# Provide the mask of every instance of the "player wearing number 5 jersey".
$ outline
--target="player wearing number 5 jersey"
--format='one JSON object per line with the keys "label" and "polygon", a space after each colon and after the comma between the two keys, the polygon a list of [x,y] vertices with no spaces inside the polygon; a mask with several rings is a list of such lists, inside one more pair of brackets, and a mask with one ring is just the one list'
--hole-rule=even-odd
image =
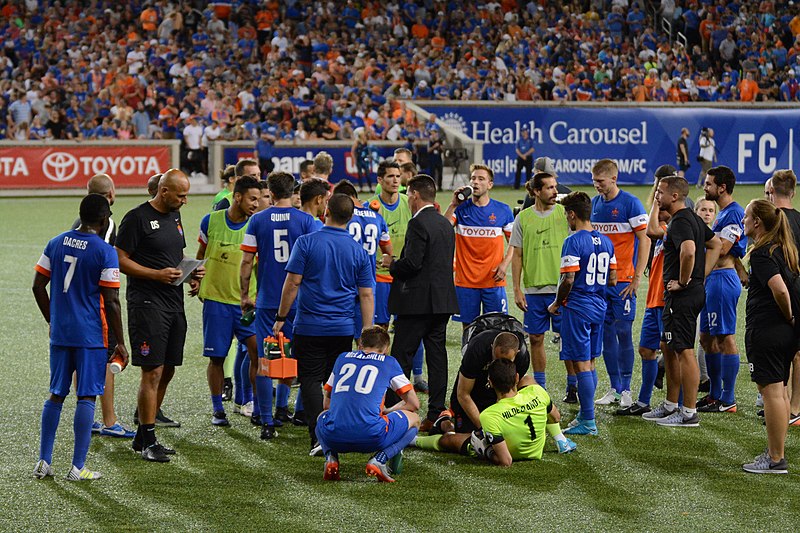
{"label": "player wearing number 5 jersey", "polygon": [[[419,407],[419,402],[411,384],[397,361],[386,353],[389,348],[389,335],[381,326],[374,326],[363,330],[359,351],[344,353],[338,356],[332,371],[325,385],[324,411],[319,416],[316,430],[318,439],[326,458],[324,480],[339,480],[339,462],[338,453],[353,452],[370,453],[377,452],[369,461],[366,468],[367,474],[385,482],[392,482],[391,471],[387,463],[414,440],[420,423],[419,417],[415,412]],[[395,405],[387,408],[382,405],[386,388],[391,388],[402,400]]]}
{"label": "player wearing number 5 jersey", "polygon": [[[287,275],[285,269],[295,243],[299,237],[316,230],[316,222],[312,216],[291,206],[291,198],[295,184],[293,175],[282,172],[273,172],[268,177],[268,184],[274,203],[272,207],[251,216],[241,247],[243,254],[240,274],[241,280],[241,305],[244,313],[255,306],[256,312],[255,326],[256,340],[259,345],[263,344],[264,339],[272,335],[272,330],[279,305],[281,292]],[[256,379],[256,391],[257,401],[254,406],[253,421],[262,425],[262,436],[266,439],[274,437],[274,422],[272,414],[273,388],[271,379],[258,375]],[[255,304],[251,300],[249,291],[254,259],[258,253],[257,285],[259,289]],[[292,339],[295,306],[293,302],[286,318],[283,334]],[[284,389],[278,399],[281,406],[288,391]]]}
{"label": "player wearing number 5 jersey", "polygon": [[632,404],[630,385],[634,363],[632,324],[636,314],[636,293],[649,256],[651,242],[646,233],[648,216],[640,200],[631,194],[620,190],[617,185],[618,167],[614,161],[606,159],[596,163],[592,169],[593,184],[599,194],[592,199],[591,223],[596,230],[610,239],[616,252],[618,263],[618,284],[606,290],[607,307],[603,343],[603,355],[610,382],[611,390],[595,402],[601,406],[618,402],[623,409]]}
{"label": "player wearing number 5 jersey", "polygon": [[578,397],[580,405],[580,413],[564,434],[598,434],[594,416],[594,395],[597,384],[597,377],[594,361],[600,354],[606,308],[606,289],[617,284],[617,263],[614,246],[609,238],[593,229],[590,220],[592,208],[589,196],[582,192],[574,192],[565,197],[562,202],[570,230],[576,232],[566,238],[562,249],[561,276],[555,300],[548,309],[553,314],[561,313],[562,350],[560,359],[572,361],[577,374]]}

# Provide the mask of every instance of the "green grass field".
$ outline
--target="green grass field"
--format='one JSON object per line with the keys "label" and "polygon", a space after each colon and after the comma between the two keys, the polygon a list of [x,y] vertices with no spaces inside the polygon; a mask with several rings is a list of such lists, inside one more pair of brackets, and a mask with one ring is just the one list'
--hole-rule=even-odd
{"label": "green grass field", "polygon": [[[342,483],[322,482],[322,459],[309,457],[306,428],[285,427],[273,442],[261,442],[256,428],[226,405],[233,424],[229,429],[212,428],[202,346],[200,303],[187,297],[188,334],[184,366],[178,370],[164,403],[165,412],[184,423],[181,429],[159,429],[159,439],[179,451],[170,464],[147,464],[129,449],[130,441],[93,437],[87,465],[104,473],[105,479],[77,485],[63,480],[71,461],[74,397],[66,400],[54,454],[55,479],[36,480],[30,475],[38,454],[39,418],[48,387],[48,332],[30,292],[34,265],[48,239],[67,228],[77,215],[78,198],[1,199],[0,309],[3,319],[0,340],[3,416],[0,467],[6,495],[0,505],[0,531],[98,530],[229,531],[265,530],[306,531],[471,531],[734,530],[796,531],[791,494],[797,494],[798,473],[787,476],[755,476],[742,473],[740,465],[764,450],[766,434],[754,407],[756,393],[743,359],[737,391],[739,413],[703,416],[700,429],[661,428],[638,419],[614,418],[611,409],[598,409],[599,437],[577,437],[578,451],[568,456],[558,456],[551,441],[541,462],[518,463],[505,470],[458,456],[407,449],[404,471],[395,485],[377,484],[364,475],[365,454],[342,456]],[[138,381],[137,369],[129,368],[117,378],[117,412],[123,421],[131,424]],[[190,256],[195,254],[198,223],[210,204],[209,197],[192,197],[182,212]],[[548,342],[548,387],[568,421],[576,410],[559,405],[566,379],[553,344]],[[448,331],[451,376],[458,372],[461,326],[452,322]],[[786,451],[790,467],[800,468],[800,428],[790,428]],[[114,207],[116,221],[143,198],[122,197]],[[762,193],[760,187],[736,187],[736,198],[743,204]],[[493,196],[513,205],[519,195],[499,188]],[[635,345],[644,308],[642,297],[634,330]],[[600,389],[607,387],[604,365],[599,361]],[[634,395],[638,392],[640,363],[634,367]],[[738,342],[742,350],[744,323],[740,318]],[[663,392],[655,391],[654,404],[663,400]],[[744,294],[739,302],[740,317],[744,315]],[[630,188],[641,197],[646,188]]]}

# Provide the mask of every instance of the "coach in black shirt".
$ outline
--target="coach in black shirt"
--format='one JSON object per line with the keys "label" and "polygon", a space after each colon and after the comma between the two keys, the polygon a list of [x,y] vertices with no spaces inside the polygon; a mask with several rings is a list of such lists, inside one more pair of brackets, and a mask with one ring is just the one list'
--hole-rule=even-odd
{"label": "coach in black shirt", "polygon": [[[116,242],[121,271],[128,276],[127,297],[129,335],[131,339],[133,365],[141,367],[142,373],[138,398],[139,425],[133,444],[134,451],[141,451],[143,458],[150,461],[167,462],[171,450],[157,443],[154,431],[155,421],[168,385],[174,374],[175,367],[182,364],[186,325],[183,303],[183,287],[171,284],[181,278],[181,270],[177,268],[184,256],[185,240],[179,210],[187,201],[190,184],[184,173],[176,169],[169,169],[160,179],[158,192],[154,198],[129,211],[122,220]],[[205,272],[198,268],[191,283],[196,284]]]}
{"label": "coach in black shirt", "polygon": [[683,177],[669,176],[662,178],[659,182],[655,197],[660,209],[667,211],[671,216],[664,242],[664,266],[663,277],[666,289],[663,316],[663,326],[664,354],[667,373],[681,378],[684,406],[681,411],[677,406],[680,389],[677,382],[668,379],[667,401],[652,412],[644,417],[655,421],[660,425],[678,427],[695,427],[699,425],[699,419],[696,413],[696,400],[699,383],[699,368],[694,353],[697,318],[705,303],[704,279],[717,261],[722,243],[695,212],[684,205],[689,189],[688,183]]}

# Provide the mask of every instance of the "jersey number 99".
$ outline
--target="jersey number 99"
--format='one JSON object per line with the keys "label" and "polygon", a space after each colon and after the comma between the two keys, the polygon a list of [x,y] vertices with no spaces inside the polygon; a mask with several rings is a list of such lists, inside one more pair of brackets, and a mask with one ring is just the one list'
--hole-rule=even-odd
{"label": "jersey number 99", "polygon": [[599,254],[592,253],[589,257],[586,270],[585,282],[587,286],[593,286],[596,284],[603,286],[607,284],[608,273],[610,262],[610,255],[606,252],[602,252]]}

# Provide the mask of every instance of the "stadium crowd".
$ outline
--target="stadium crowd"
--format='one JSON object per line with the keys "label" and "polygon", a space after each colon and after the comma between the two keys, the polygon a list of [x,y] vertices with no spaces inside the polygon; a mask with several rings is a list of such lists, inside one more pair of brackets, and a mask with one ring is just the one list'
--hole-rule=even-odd
{"label": "stadium crowd", "polygon": [[[426,138],[429,132],[404,105],[403,100],[542,101],[798,101],[800,93],[798,6],[790,2],[764,0],[760,2],[662,1],[657,16],[672,21],[672,39],[645,8],[644,0],[522,2],[514,0],[495,2],[432,1],[380,2],[262,1],[207,2],[154,0],[142,2],[19,0],[5,2],[0,12],[0,137],[11,139],[82,139],[185,138],[193,145],[217,139],[262,141],[266,152],[276,140],[352,139],[354,131],[364,126],[370,139]],[[195,116],[202,133],[185,131]]]}

